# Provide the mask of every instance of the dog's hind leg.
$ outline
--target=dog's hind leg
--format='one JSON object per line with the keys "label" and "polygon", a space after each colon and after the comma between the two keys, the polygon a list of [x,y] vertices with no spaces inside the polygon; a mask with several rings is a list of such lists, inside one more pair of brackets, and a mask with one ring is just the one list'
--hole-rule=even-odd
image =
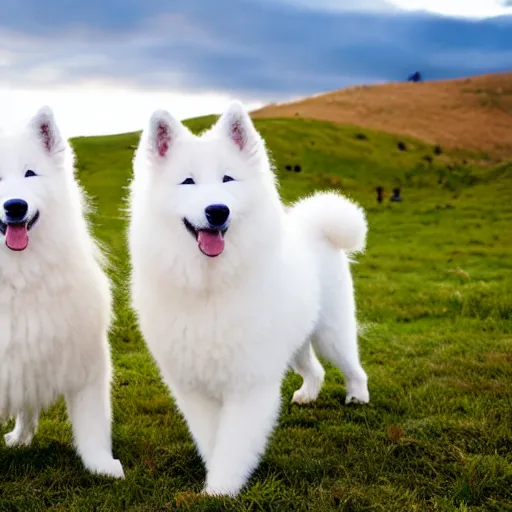
{"label": "dog's hind leg", "polygon": [[308,340],[296,353],[292,362],[292,367],[303,379],[303,385],[293,393],[292,403],[304,404],[312,402],[316,400],[321,389],[324,379],[325,371],[314,352],[310,342]]}
{"label": "dog's hind leg", "polygon": [[337,329],[330,327],[324,327],[319,331],[315,337],[314,344],[321,356],[327,359],[340,369],[344,375],[347,392],[346,399],[346,403],[355,402],[364,403],[368,403],[370,399],[367,383],[367,376],[359,361],[357,342],[357,336],[354,331],[347,326],[341,326]]}
{"label": "dog's hind leg", "polygon": [[15,426],[13,430],[5,435],[4,437],[6,445],[10,447],[17,446],[29,446],[37,429],[39,412],[34,412],[30,410],[22,412],[16,416]]}
{"label": "dog's hind leg", "polygon": [[329,322],[321,322],[318,327],[313,341],[313,345],[320,355],[334,364],[344,375],[347,392],[346,403],[355,402],[364,403],[368,403],[370,398],[367,383],[367,376],[361,365],[359,357],[357,339],[357,326],[355,317],[334,318]]}
{"label": "dog's hind leg", "polygon": [[334,364],[344,374],[347,392],[346,403],[353,402],[368,403],[370,398],[367,383],[367,376],[360,362],[358,347],[356,314],[352,280],[348,261],[345,256],[344,261],[335,260],[332,266],[330,281],[324,284],[323,290],[324,294],[320,316],[313,338],[313,345],[317,353]]}
{"label": "dog's hind leg", "polygon": [[183,392],[173,387],[173,393],[176,399],[178,407],[184,416],[201,457],[207,467],[211,458],[217,431],[221,406],[220,402],[197,392]]}
{"label": "dog's hind leg", "polygon": [[211,460],[207,468],[207,479],[204,492],[209,495],[223,495],[236,496],[244,485],[259,461],[265,449],[267,440],[275,424],[278,415],[280,403],[280,382],[273,385],[261,385],[244,392],[238,392],[226,397],[221,410],[218,429]]}
{"label": "dog's hind leg", "polygon": [[87,384],[79,391],[66,396],[67,407],[73,430],[76,447],[85,467],[91,472],[118,478],[124,477],[123,469],[120,462],[112,457],[111,440],[111,415],[110,382],[108,364],[106,357],[99,357],[98,366],[91,371]]}

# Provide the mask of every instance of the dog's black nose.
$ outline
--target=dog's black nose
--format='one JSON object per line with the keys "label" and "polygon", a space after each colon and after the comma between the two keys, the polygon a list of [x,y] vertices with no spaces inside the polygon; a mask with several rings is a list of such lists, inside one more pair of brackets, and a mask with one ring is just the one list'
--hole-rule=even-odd
{"label": "dog's black nose", "polygon": [[21,199],[10,199],[5,202],[3,206],[5,211],[8,222],[14,222],[12,223],[21,222],[25,219],[28,210],[28,206],[27,202]]}
{"label": "dog's black nose", "polygon": [[226,205],[220,204],[213,204],[205,207],[205,214],[208,221],[211,227],[216,228],[222,228],[226,223],[228,219],[230,214],[230,210]]}

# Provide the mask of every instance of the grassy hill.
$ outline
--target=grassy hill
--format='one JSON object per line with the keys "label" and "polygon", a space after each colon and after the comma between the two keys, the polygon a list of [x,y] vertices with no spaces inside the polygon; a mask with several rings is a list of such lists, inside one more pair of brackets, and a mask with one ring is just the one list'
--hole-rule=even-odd
{"label": "grassy hill", "polygon": [[[301,379],[291,373],[284,382],[281,420],[263,461],[241,498],[232,502],[198,497],[205,474],[183,420],[176,410],[139,335],[124,292],[127,276],[124,203],[137,134],[75,139],[79,176],[98,209],[93,218],[96,233],[110,250],[116,293],[117,320],[111,336],[116,372],[114,391],[114,450],[125,466],[126,481],[113,482],[86,474],[70,446],[71,434],[62,402],[45,414],[32,448],[16,451],[0,449],[0,511],[27,510],[133,511],[220,510],[481,511],[506,511],[512,499],[512,262],[512,164],[495,165],[480,153],[446,151],[413,139],[307,119],[264,119],[256,121],[273,154],[285,201],[316,189],[338,188],[357,199],[367,208],[370,230],[367,253],[353,266],[361,327],[360,346],[363,364],[369,375],[371,402],[368,406],[344,406],[344,380],[336,370],[329,368],[325,387],[314,406],[290,406],[291,395]],[[396,184],[402,187],[403,203],[389,203],[389,193]],[[211,124],[213,117],[191,120],[188,124],[197,132]],[[375,186],[384,186],[388,196],[381,206],[375,201]]]}
{"label": "grassy hill", "polygon": [[455,80],[431,81],[420,83],[393,83],[375,86],[357,86],[327,93],[286,104],[267,106],[253,113],[253,118],[302,117],[360,126],[417,138],[454,149],[463,148],[486,153],[497,158],[512,158],[512,73],[499,73]]}

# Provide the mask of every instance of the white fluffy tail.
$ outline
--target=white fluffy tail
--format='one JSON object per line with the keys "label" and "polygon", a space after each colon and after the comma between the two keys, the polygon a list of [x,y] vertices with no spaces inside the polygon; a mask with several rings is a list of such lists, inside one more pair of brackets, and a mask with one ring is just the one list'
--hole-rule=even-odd
{"label": "white fluffy tail", "polygon": [[306,230],[318,235],[324,236],[334,248],[348,252],[362,252],[365,247],[368,227],[364,210],[356,203],[341,195],[334,192],[321,192],[303,199],[294,204],[289,211],[289,215],[299,222]]}

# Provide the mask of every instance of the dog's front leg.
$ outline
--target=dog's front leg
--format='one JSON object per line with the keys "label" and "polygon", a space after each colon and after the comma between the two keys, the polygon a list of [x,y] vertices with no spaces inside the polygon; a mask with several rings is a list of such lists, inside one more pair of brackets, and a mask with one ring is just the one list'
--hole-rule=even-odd
{"label": "dog's front leg", "polygon": [[275,384],[256,387],[245,393],[232,394],[225,399],[221,410],[219,424],[211,461],[207,468],[207,478],[205,493],[211,495],[237,495],[246,482],[257,465],[265,449],[267,440],[275,424],[278,415],[280,403],[280,382]]}
{"label": "dog's front leg", "polygon": [[104,357],[99,357],[94,368],[90,372],[87,384],[79,391],[66,396],[67,407],[73,430],[76,447],[85,467],[91,472],[117,478],[125,477],[120,461],[113,458],[111,447],[111,422],[110,373],[106,353]]}
{"label": "dog's front leg", "polygon": [[37,429],[39,413],[27,410],[17,415],[14,429],[5,435],[4,437],[6,445],[10,447],[17,446],[29,446]]}
{"label": "dog's front leg", "polygon": [[221,407],[220,402],[205,395],[199,392],[183,391],[174,387],[173,391],[178,407],[184,416],[197,448],[207,468],[211,458],[218,426],[219,418]]}

